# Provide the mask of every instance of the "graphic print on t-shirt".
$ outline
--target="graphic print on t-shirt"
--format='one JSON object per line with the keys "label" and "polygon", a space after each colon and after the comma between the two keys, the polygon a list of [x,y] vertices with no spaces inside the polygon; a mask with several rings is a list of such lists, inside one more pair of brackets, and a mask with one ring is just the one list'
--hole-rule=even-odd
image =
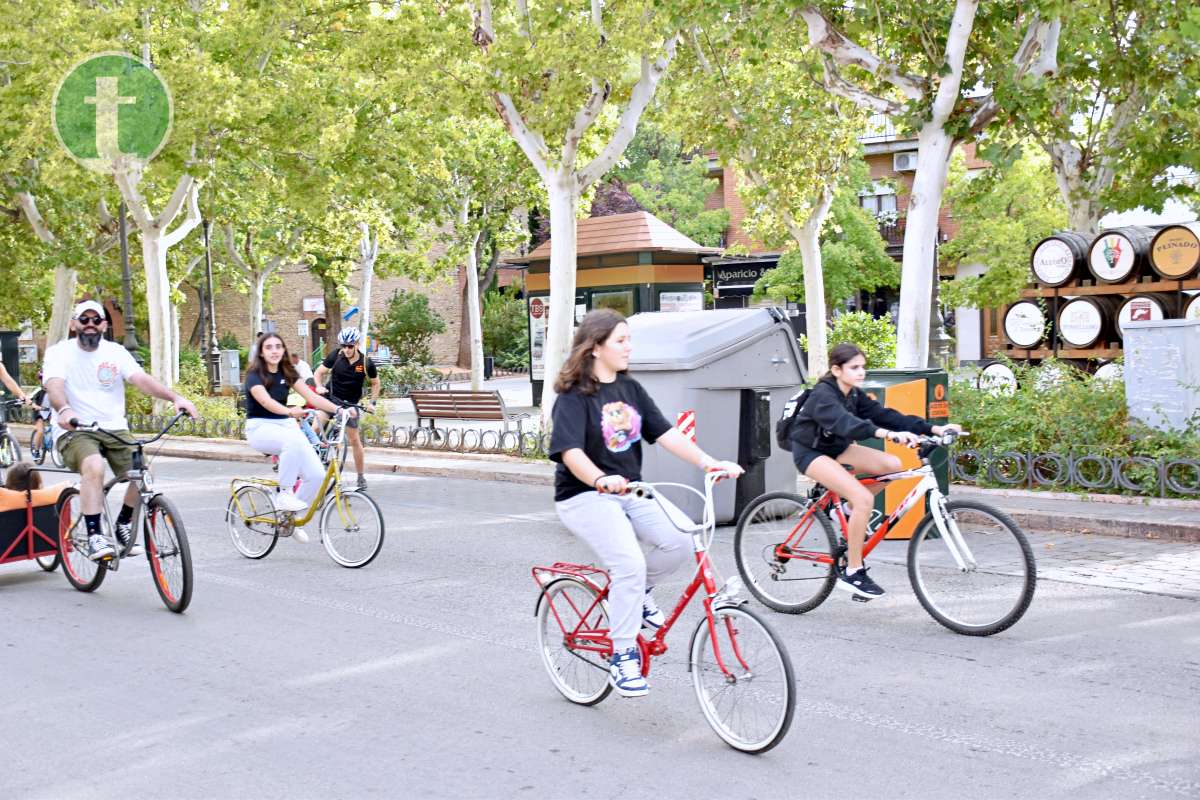
{"label": "graphic print on t-shirt", "polygon": [[605,404],[602,408],[602,433],[607,449],[613,452],[624,452],[641,439],[641,417],[636,408],[620,401]]}
{"label": "graphic print on t-shirt", "polygon": [[118,366],[114,363],[105,361],[99,364],[97,368],[97,380],[103,389],[110,389],[120,377],[120,371]]}

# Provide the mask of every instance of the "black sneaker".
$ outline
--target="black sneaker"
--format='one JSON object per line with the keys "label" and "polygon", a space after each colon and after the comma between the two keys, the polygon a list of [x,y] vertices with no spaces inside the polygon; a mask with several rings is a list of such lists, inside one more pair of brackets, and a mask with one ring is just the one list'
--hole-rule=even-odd
{"label": "black sneaker", "polygon": [[886,592],[880,587],[868,576],[866,567],[862,567],[856,571],[848,574],[840,574],[836,585],[841,589],[851,592],[855,597],[869,600],[882,596]]}
{"label": "black sneaker", "polygon": [[144,553],[144,549],[141,544],[132,543],[132,527],[131,523],[121,523],[119,522],[115,524],[115,530],[116,536],[122,547],[122,557],[135,556],[140,555]]}

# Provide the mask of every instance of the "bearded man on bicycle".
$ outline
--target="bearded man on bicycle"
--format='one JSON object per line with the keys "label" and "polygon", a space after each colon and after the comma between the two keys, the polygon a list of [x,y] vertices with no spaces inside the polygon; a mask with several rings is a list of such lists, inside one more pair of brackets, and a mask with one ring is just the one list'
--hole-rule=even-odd
{"label": "bearded man on bicycle", "polygon": [[[105,461],[118,477],[131,469],[133,447],[119,444],[112,437],[79,428],[81,424],[94,423],[123,437],[129,433],[125,412],[125,384],[130,383],[147,395],[172,402],[176,410],[193,417],[197,414],[193,404],[146,373],[125,348],[102,337],[108,327],[102,305],[88,299],[75,306],[70,326],[77,336],[47,348],[43,366],[43,383],[51,406],[56,413],[54,438],[67,467],[81,475],[80,498],[88,538],[89,558],[95,561],[114,556],[113,546],[101,530]],[[138,496],[138,485],[129,483],[115,526],[115,534],[126,555],[137,555],[143,549],[139,546],[132,547],[132,515]]]}
{"label": "bearded man on bicycle", "polygon": [[[373,411],[381,390],[381,383],[375,363],[358,348],[363,334],[356,328],[348,328],[341,331],[338,336],[339,350],[325,358],[314,374],[318,392],[327,394],[332,402],[346,404],[358,404],[362,398],[366,381],[371,380],[371,396],[369,410]],[[365,456],[359,429],[359,417],[354,417],[347,421],[346,435],[353,454],[357,475],[357,489],[366,489],[366,480],[363,473]],[[328,420],[328,415],[320,411],[322,425]],[[326,376],[332,376],[329,387],[324,387]]]}

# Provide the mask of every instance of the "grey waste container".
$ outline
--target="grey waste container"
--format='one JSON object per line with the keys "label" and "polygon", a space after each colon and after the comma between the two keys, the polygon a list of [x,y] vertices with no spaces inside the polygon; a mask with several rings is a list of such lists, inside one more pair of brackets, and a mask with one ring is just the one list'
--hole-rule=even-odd
{"label": "grey waste container", "polygon": [[[748,472],[740,481],[719,484],[714,498],[717,522],[734,522],[746,504],[763,492],[795,489],[796,475],[790,454],[772,447],[774,421],[805,376],[797,343],[786,315],[777,308],[641,313],[628,319],[634,348],[628,372],[646,388],[668,421],[677,422],[681,414],[693,411],[698,445],[715,457],[739,462]],[[669,481],[704,488],[701,472],[658,447],[643,448],[643,478],[648,481]],[[668,495],[698,522],[703,506],[677,490]]]}

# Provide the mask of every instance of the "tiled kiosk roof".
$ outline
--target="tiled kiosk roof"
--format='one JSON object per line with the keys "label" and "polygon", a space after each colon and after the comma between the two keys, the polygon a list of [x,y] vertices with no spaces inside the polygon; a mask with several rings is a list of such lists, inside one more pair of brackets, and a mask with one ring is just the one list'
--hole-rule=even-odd
{"label": "tiled kiosk roof", "polygon": [[[577,221],[577,257],[631,252],[664,251],[703,254],[714,254],[722,252],[720,248],[703,247],[680,232],[648,212],[637,212],[584,219]],[[549,260],[552,244],[547,240],[523,258],[513,259],[509,263],[524,263]]]}

